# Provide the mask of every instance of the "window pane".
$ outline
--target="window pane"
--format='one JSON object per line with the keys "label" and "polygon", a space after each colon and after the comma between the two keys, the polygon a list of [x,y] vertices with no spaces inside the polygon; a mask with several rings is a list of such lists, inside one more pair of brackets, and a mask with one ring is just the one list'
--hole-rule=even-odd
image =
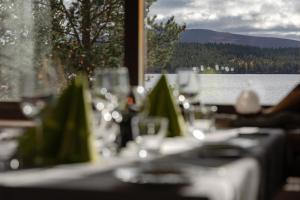
{"label": "window pane", "polygon": [[122,65],[124,52],[123,48],[124,22],[124,0],[88,0],[84,1],[74,0],[28,0],[24,1],[18,0],[0,0],[0,100],[5,101],[18,100],[18,75],[20,71],[33,70],[39,71],[53,68],[59,73],[59,81],[63,86],[79,72],[85,72],[91,77],[95,68],[102,67],[117,67]]}
{"label": "window pane", "polygon": [[180,68],[190,68],[197,67],[200,72],[201,98],[204,103],[233,104],[241,91],[246,88],[251,88],[257,91],[263,104],[275,104],[293,88],[300,79],[300,20],[299,5],[298,1],[271,1],[267,0],[251,1],[238,0],[234,1],[228,0],[159,0],[147,2],[150,4],[146,28],[148,32],[148,67],[146,71],[146,87],[152,87],[156,76],[164,71],[168,73],[172,84],[176,83],[176,71]]}

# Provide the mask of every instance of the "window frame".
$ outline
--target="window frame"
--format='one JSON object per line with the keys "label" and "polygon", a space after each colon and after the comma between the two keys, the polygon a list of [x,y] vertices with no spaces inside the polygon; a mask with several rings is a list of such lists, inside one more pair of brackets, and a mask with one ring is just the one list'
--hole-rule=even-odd
{"label": "window frame", "polygon": [[[144,75],[144,70],[145,56],[144,51],[145,47],[144,34],[144,0],[124,0],[125,23],[124,30],[125,30],[124,43],[125,48],[124,49],[124,64],[128,69],[130,78],[130,82],[132,86],[143,85]],[[22,113],[18,102],[0,102],[0,120],[28,120]]]}
{"label": "window frame", "polygon": [[125,39],[124,37],[125,48],[124,65],[128,68],[130,79],[131,86],[144,85],[144,77],[145,55],[145,42],[144,19],[144,0],[125,0]]}

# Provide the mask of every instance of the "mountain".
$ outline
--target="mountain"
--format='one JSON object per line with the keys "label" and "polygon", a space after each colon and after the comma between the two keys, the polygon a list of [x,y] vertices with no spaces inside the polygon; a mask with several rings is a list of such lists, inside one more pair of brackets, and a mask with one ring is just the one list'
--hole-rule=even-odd
{"label": "mountain", "polygon": [[215,43],[219,44],[220,43],[224,44],[229,43],[227,44],[244,45],[264,48],[300,48],[300,41],[295,40],[278,38],[270,37],[262,37],[243,35],[228,33],[224,32],[220,32],[204,29],[187,29],[186,31],[182,33],[180,38],[180,42],[191,43]]}

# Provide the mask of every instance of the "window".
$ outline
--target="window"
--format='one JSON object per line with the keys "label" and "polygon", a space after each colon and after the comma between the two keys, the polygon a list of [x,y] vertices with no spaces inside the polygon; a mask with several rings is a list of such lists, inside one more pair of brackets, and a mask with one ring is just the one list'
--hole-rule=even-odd
{"label": "window", "polygon": [[20,71],[27,70],[41,70],[49,67],[55,68],[59,75],[59,83],[64,84],[74,76],[77,72],[82,71],[86,72],[91,77],[95,68],[102,67],[117,67],[123,65],[124,49],[124,0],[102,0],[104,1],[90,0],[83,1],[75,0],[30,0],[26,1],[14,0],[0,0],[0,101],[11,101],[18,100],[18,75]]}
{"label": "window", "polygon": [[275,104],[289,92],[300,80],[300,21],[299,2],[283,0],[274,1],[266,0],[253,1],[235,0],[205,0],[201,1],[193,0],[159,0],[155,1],[146,1],[146,7],[147,15],[146,24],[148,47],[147,55],[148,59],[145,80],[146,87],[151,88],[159,74],[167,71],[171,85],[176,83],[176,69],[197,67],[200,71],[201,98],[204,103],[229,104],[234,104],[237,97],[242,90],[248,88],[254,89],[259,95],[262,104],[269,105]]}

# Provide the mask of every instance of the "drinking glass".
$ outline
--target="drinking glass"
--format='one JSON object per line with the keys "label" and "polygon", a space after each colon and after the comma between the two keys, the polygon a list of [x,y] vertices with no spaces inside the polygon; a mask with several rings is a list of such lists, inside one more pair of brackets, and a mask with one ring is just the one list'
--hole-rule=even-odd
{"label": "drinking glass", "polygon": [[187,110],[188,114],[188,120],[187,120],[189,132],[193,135],[192,136],[199,140],[203,140],[207,134],[211,133],[215,128],[215,114],[217,110],[217,106],[210,106],[204,105],[200,104],[202,105],[193,105]]}
{"label": "drinking glass", "polygon": [[120,68],[115,68],[112,70],[110,70],[111,80],[111,89],[107,91],[109,92],[116,98],[118,106],[118,109],[123,110],[124,110],[127,103],[127,99],[130,92],[130,88],[128,71],[127,68],[122,67]]}
{"label": "drinking glass", "polygon": [[12,170],[16,170],[20,168],[20,163],[18,159],[14,158],[15,152],[18,146],[19,137],[24,133],[21,129],[8,128],[10,129],[1,128],[3,129],[0,129],[0,171]]}
{"label": "drinking glass", "polygon": [[103,103],[98,106],[98,108],[96,103],[96,108],[101,110],[105,107],[109,107],[110,109],[114,109],[118,108],[123,110],[127,102],[127,98],[130,91],[128,71],[127,68],[122,67],[120,68],[108,68],[100,69],[96,70],[95,75],[95,81],[93,89],[93,92],[95,100]]}
{"label": "drinking glass", "polygon": [[154,157],[160,154],[160,148],[167,131],[168,125],[168,120],[167,118],[157,117],[153,117],[137,116],[132,119],[132,130],[134,139],[138,146],[138,156],[141,158],[149,158]]}
{"label": "drinking glass", "polygon": [[37,150],[40,151],[43,143],[43,132],[42,119],[41,121],[42,115],[42,111],[45,107],[48,104],[52,101],[57,90],[57,79],[55,71],[50,71],[52,70],[47,71],[43,70],[44,71],[37,71],[33,70],[31,71],[27,71],[22,73],[20,77],[20,93],[21,101],[20,105],[22,111],[25,116],[31,119],[35,122],[37,129],[36,139],[37,141]]}
{"label": "drinking glass", "polygon": [[179,103],[184,107],[182,108],[188,108],[191,104],[200,103],[200,80],[197,68],[182,68],[177,71],[177,81],[178,95],[178,99]]}
{"label": "drinking glass", "polygon": [[118,145],[118,141],[120,138],[120,132],[119,123],[121,123],[123,119],[123,115],[122,113],[127,103],[127,98],[129,94],[130,90],[128,74],[127,68],[106,68],[102,69],[95,70],[95,79],[93,87],[93,99],[94,105],[96,109],[96,128],[95,132],[96,136],[96,142],[99,149],[102,155],[106,157],[111,157],[117,153]]}
{"label": "drinking glass", "polygon": [[31,70],[33,71],[22,72],[20,79],[20,85],[21,107],[22,111],[25,116],[34,120],[37,122],[39,121],[41,111],[46,105],[52,101],[57,89],[56,85],[57,81],[56,75],[54,71],[46,71],[48,72],[42,71],[42,72]]}

